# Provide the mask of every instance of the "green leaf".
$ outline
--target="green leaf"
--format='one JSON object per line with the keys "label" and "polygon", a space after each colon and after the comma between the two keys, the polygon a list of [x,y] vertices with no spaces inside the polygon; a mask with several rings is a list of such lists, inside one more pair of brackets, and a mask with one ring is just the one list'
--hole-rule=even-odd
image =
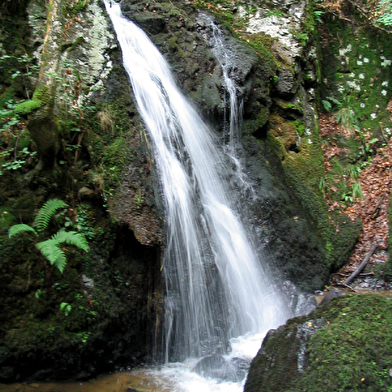
{"label": "green leaf", "polygon": [[52,236],[52,240],[57,242],[58,246],[62,243],[75,246],[87,252],[89,251],[89,247],[86,239],[84,234],[82,233],[78,233],[74,231],[67,231],[61,230]]}
{"label": "green leaf", "polygon": [[51,239],[38,243],[36,246],[44,256],[51,264],[58,268],[62,274],[66,265],[66,259],[65,254],[59,246],[58,241]]}
{"label": "green leaf", "polygon": [[37,232],[30,226],[26,224],[17,224],[10,227],[9,232],[9,238],[10,238],[15,235],[25,232],[32,232],[37,236],[38,236]]}
{"label": "green leaf", "polygon": [[35,219],[34,225],[36,226],[38,232],[45,230],[48,226],[50,220],[58,209],[63,208],[68,206],[64,201],[57,199],[49,199],[43,206],[39,211]]}

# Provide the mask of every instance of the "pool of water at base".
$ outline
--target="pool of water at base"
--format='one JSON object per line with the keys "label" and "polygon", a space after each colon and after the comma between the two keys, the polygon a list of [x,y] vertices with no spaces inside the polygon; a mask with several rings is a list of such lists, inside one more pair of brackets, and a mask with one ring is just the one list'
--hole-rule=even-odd
{"label": "pool of water at base", "polygon": [[[241,392],[244,386],[245,380],[238,382],[220,381],[210,378],[205,378],[198,374],[191,371],[197,363],[199,359],[195,359],[180,363],[172,363],[168,365],[154,368],[143,368],[130,371],[121,371],[99,376],[91,380],[80,382],[71,381],[59,382],[40,382],[5,384],[0,384],[0,392],[126,392],[201,392]],[[226,356],[228,360],[235,357],[245,359],[249,361],[256,355],[265,333],[249,335],[233,339],[231,341],[232,352]]]}
{"label": "pool of water at base", "polygon": [[107,392],[183,392],[209,391],[214,392],[238,392],[242,391],[243,387],[242,383],[225,382],[221,382],[211,379],[206,379],[195,373],[190,371],[187,364],[172,364],[165,367],[153,369],[141,369],[130,371],[122,371],[100,376],[91,380],[80,382],[39,382],[12,384],[6,385],[0,383],[0,391],[5,392]]}

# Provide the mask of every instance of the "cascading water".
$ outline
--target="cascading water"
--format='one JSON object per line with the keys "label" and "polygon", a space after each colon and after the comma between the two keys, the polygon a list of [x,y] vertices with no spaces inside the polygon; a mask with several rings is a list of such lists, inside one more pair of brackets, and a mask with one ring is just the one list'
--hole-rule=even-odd
{"label": "cascading water", "polygon": [[267,276],[254,252],[255,247],[237,215],[230,206],[236,195],[225,186],[225,178],[228,174],[222,153],[211,131],[176,86],[166,61],[141,29],[123,17],[119,5],[109,0],[105,0],[105,5],[114,25],[123,55],[124,66],[129,76],[139,111],[149,133],[160,178],[165,208],[167,236],[164,264],[164,272],[166,284],[165,361],[170,362],[227,353],[229,342],[245,334],[263,334],[284,322],[289,314],[284,302]]}
{"label": "cascading water", "polygon": [[237,181],[238,186],[243,192],[250,191],[253,197],[254,191],[251,183],[243,171],[239,155],[242,151],[240,142],[240,137],[243,115],[243,109],[242,88],[238,86],[235,81],[236,65],[238,61],[236,53],[229,49],[225,41],[225,36],[215,22],[212,16],[202,13],[198,16],[198,22],[203,24],[209,31],[204,31],[203,36],[210,46],[212,51],[215,56],[222,71],[222,76],[225,88],[224,101],[224,117],[223,126],[224,134],[229,136],[228,142],[225,146],[224,150],[234,165],[233,169]]}
{"label": "cascading water", "polygon": [[226,108],[226,104],[225,107],[224,126],[228,123],[229,146],[233,153],[239,140],[241,124],[242,122],[242,109],[243,103],[238,94],[236,84],[231,74],[233,70],[235,54],[231,50],[227,48],[224,42],[224,36],[221,31],[215,23],[212,17],[206,14],[200,14],[199,19],[205,23],[211,30],[211,35],[204,38],[209,42],[212,51],[216,58],[222,70],[224,84],[229,98],[229,121],[227,121]]}

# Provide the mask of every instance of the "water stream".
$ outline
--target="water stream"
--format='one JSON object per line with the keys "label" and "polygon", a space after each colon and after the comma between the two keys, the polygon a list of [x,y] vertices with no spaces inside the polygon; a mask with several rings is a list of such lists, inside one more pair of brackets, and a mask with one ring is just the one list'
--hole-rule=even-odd
{"label": "water stream", "polygon": [[[254,253],[255,246],[247,229],[241,221],[239,212],[232,208],[238,195],[229,188],[225,180],[230,174],[226,164],[227,158],[213,133],[177,87],[166,60],[140,28],[122,16],[118,3],[105,0],[105,4],[114,26],[122,50],[124,66],[128,74],[140,114],[148,131],[160,180],[165,209],[167,237],[164,262],[164,272],[166,287],[166,312],[164,342],[161,348],[166,366],[157,370],[148,370],[151,377],[162,380],[168,379],[172,391],[210,390],[218,391],[224,383],[223,390],[240,390],[244,378],[246,365],[255,354],[265,333],[283,323],[291,315],[279,291],[268,276],[262,260]],[[213,386],[211,390],[206,385],[201,389],[200,382]]]}

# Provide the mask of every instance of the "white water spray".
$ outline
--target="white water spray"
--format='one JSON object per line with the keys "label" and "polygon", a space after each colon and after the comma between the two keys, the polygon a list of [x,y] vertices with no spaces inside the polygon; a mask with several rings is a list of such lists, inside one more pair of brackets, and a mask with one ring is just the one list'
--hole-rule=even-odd
{"label": "white water spray", "polygon": [[160,178],[165,207],[167,238],[164,267],[166,285],[165,358],[167,362],[201,357],[214,354],[227,352],[229,340],[247,334],[264,334],[271,328],[275,328],[287,319],[289,313],[279,293],[269,279],[254,251],[255,247],[237,215],[230,206],[236,195],[226,188],[224,180],[228,173],[224,163],[224,159],[213,134],[175,84],[166,61],[141,29],[123,17],[118,4],[105,0],[105,5],[114,25],[123,55],[124,66],[129,76],[139,111],[149,133]]}

